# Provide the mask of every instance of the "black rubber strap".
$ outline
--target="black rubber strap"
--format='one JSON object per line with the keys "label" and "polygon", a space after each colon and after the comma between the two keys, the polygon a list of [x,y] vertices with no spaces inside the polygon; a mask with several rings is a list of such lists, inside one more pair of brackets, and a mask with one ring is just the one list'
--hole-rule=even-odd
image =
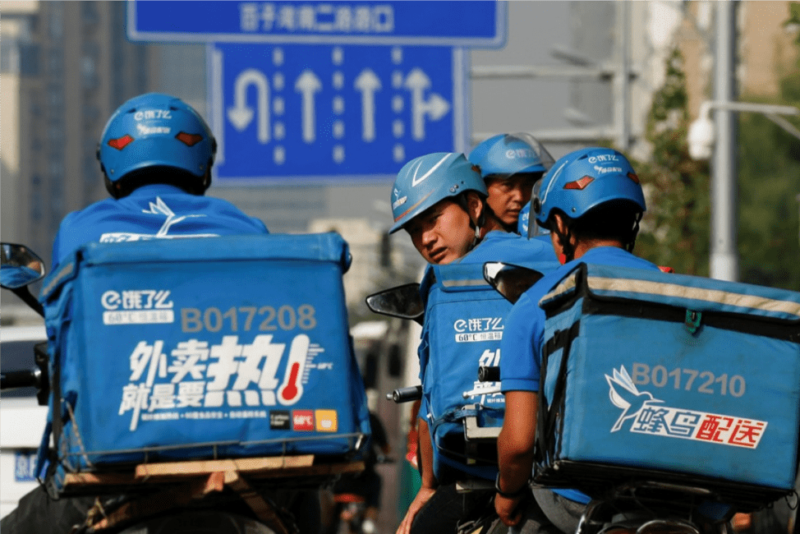
{"label": "black rubber strap", "polygon": [[[551,449],[549,440],[554,430],[561,396],[566,385],[566,368],[572,341],[580,333],[580,321],[576,321],[569,329],[556,331],[552,338],[545,343],[542,365],[540,372],[539,403],[539,412],[537,418],[537,429],[535,455],[536,461],[545,461],[546,453]],[[546,403],[543,397],[545,389],[546,372],[551,354],[563,348],[558,375],[552,398]]]}

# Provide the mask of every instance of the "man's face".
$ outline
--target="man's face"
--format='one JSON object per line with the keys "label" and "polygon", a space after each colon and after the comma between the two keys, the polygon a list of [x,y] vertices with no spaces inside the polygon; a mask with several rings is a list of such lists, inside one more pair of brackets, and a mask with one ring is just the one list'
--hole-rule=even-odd
{"label": "man's face", "polygon": [[530,201],[534,182],[542,175],[539,173],[520,173],[508,178],[486,178],[488,193],[487,204],[504,225],[516,227],[521,209]]}
{"label": "man's face", "polygon": [[451,200],[442,200],[412,220],[405,228],[411,237],[413,244],[428,263],[435,264],[448,264],[462,257],[469,251],[474,239],[474,231],[471,227],[469,215],[455,202]]}

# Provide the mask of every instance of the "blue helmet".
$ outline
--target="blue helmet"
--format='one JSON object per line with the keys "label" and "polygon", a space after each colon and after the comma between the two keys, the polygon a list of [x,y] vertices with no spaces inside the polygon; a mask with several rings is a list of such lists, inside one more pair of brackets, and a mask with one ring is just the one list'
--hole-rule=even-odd
{"label": "blue helmet", "polygon": [[543,178],[538,192],[531,203],[539,225],[546,226],[553,209],[559,209],[570,218],[575,219],[579,218],[595,207],[611,201],[626,200],[637,206],[641,213],[647,209],[638,176],[625,156],[616,150],[598,147],[593,147],[572,152],[559,159]]}
{"label": "blue helmet", "polygon": [[462,153],[431,153],[414,159],[403,166],[394,182],[391,199],[394,223],[389,232],[390,234],[399,230],[420,214],[444,199],[457,196],[466,191],[476,191],[484,197],[487,197],[487,189],[479,173]]}
{"label": "blue helmet", "polygon": [[208,187],[210,180],[206,180],[207,172],[213,163],[216,147],[216,142],[207,124],[194,109],[176,97],[158,93],[148,93],[133,98],[122,104],[110,118],[103,131],[97,154],[110,193],[117,197],[119,182],[135,171],[151,167],[164,167],[181,170],[197,178],[196,182],[190,177],[186,177],[189,186],[202,192]]}
{"label": "blue helmet", "polygon": [[482,142],[473,149],[469,156],[469,161],[480,168],[482,177],[508,178],[518,173],[544,173],[552,166],[554,159],[541,144],[532,135],[525,133],[517,133],[515,134],[502,134],[494,136]]}

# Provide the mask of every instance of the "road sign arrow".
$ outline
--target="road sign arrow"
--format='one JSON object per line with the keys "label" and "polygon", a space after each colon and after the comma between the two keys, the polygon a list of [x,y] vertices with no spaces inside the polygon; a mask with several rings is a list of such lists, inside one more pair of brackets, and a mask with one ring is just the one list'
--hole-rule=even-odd
{"label": "road sign arrow", "polygon": [[438,94],[434,93],[430,97],[426,104],[426,110],[431,120],[438,120],[444,116],[450,109],[450,105],[448,101],[443,98]]}
{"label": "road sign arrow", "polygon": [[430,78],[420,68],[415,68],[410,72],[405,81],[405,87],[413,91],[421,91],[430,87]]}
{"label": "road sign arrow", "polygon": [[247,69],[237,76],[234,85],[235,91],[234,106],[229,108],[227,112],[228,119],[238,131],[242,131],[249,125],[253,118],[253,109],[247,105],[247,88],[252,84],[256,85],[258,96],[257,106],[258,114],[258,131],[257,135],[259,143],[266,144],[269,140],[269,88],[266,76],[256,69]]}
{"label": "road sign arrow", "polygon": [[381,89],[381,84],[379,79],[371,69],[364,69],[356,79],[354,87],[362,93],[362,137],[365,142],[372,142],[375,138],[375,103],[374,92]]}
{"label": "road sign arrow", "polygon": [[307,69],[303,71],[296,81],[294,89],[302,94],[302,126],[303,140],[307,143],[312,143],[315,139],[315,118],[314,93],[321,90],[322,86],[319,79],[312,71]]}

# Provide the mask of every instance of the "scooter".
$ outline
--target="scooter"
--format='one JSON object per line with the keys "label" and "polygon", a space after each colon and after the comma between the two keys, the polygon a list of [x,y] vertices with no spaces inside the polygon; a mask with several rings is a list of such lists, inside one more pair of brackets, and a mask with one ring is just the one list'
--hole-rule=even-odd
{"label": "scooter", "polygon": [[[728,534],[734,532],[731,521],[738,510],[734,506],[719,505],[717,496],[709,489],[692,484],[637,477],[632,475],[628,481],[608,487],[604,495],[597,496],[590,502],[581,518],[576,534],[659,534],[664,533],[687,534]],[[367,304],[374,312],[422,322],[424,317],[424,307],[418,293],[419,284],[409,284],[386,290],[368,297]],[[520,266],[499,262],[491,262],[484,265],[484,279],[512,304],[543,275],[539,272]],[[388,394],[387,399],[405,403],[421,397],[421,385],[398,389]],[[499,391],[499,366],[482,366],[479,370],[478,381],[495,382]],[[480,532],[502,532],[505,528],[497,518],[491,527]],[[547,487],[540,482],[531,481],[532,487]],[[465,399],[474,393],[466,391]],[[468,529],[475,525],[464,525]]]}
{"label": "scooter", "polygon": [[[321,467],[304,461],[302,456],[276,458],[244,458],[240,460],[188,461],[143,464],[112,473],[78,473],[74,490],[66,490],[59,498],[76,498],[76,505],[85,503],[87,496],[97,497],[87,513],[85,522],[72,531],[77,534],[98,532],[114,534],[294,534],[301,531],[297,524],[307,515],[319,488],[329,484],[342,474],[363,470],[363,462],[328,463]],[[11,291],[44,318],[43,306],[30,294],[29,285],[45,277],[44,261],[23,245],[3,243],[0,247],[0,286]],[[39,405],[45,405],[57,386],[48,375],[48,359],[46,342],[35,348],[35,367],[25,371],[3,372],[0,378],[0,390],[24,387],[36,387]],[[143,468],[147,473],[138,477]]]}

